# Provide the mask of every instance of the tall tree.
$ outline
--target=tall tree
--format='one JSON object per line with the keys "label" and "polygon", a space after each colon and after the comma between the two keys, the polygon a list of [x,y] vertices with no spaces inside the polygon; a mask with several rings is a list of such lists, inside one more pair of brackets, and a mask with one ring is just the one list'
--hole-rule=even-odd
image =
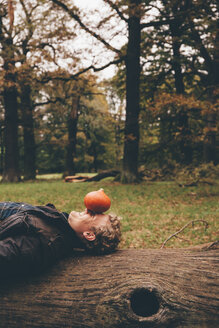
{"label": "tall tree", "polygon": [[17,45],[17,50],[20,55],[20,62],[21,66],[17,73],[18,77],[18,86],[20,102],[21,121],[21,125],[23,129],[24,160],[23,167],[23,176],[24,180],[35,179],[36,177],[36,149],[34,131],[34,120],[33,115],[34,109],[32,95],[33,81],[34,79],[33,68],[28,60],[28,56],[30,51],[32,47],[30,45],[36,26],[33,22],[34,11],[39,5],[37,2],[33,5],[30,4],[29,1],[19,0],[20,8],[19,10],[22,12],[23,19],[21,23],[25,32],[22,38],[21,44]]}
{"label": "tall tree", "polygon": [[[40,89],[40,77],[43,75],[41,71],[45,71],[45,64],[53,66],[55,70],[58,65],[56,61],[59,58],[65,59],[66,53],[61,49],[62,45],[67,38],[68,33],[67,28],[64,27],[67,22],[60,13],[50,11],[51,8],[41,0],[36,0],[34,2],[27,0],[19,0],[19,2],[22,12],[20,19],[25,32],[21,37],[22,41],[18,46],[21,66],[19,70],[18,83],[19,81],[19,89],[21,116],[21,124],[23,128],[24,152],[24,163],[23,172],[25,180],[31,179],[35,179],[36,175],[36,149],[34,127],[34,121],[35,99],[39,97],[35,90],[38,83],[38,92]],[[57,75],[61,74],[57,69]]]}
{"label": "tall tree", "polygon": [[[4,76],[3,84],[4,90],[5,124],[5,137],[6,145],[5,162],[5,172],[3,175],[3,181],[9,181],[7,172],[10,170],[12,176],[12,164],[18,171],[18,139],[17,135],[18,117],[18,113],[20,116],[20,123],[23,133],[24,164],[22,166],[22,173],[25,179],[34,179],[36,174],[36,149],[34,131],[34,103],[38,96],[40,79],[47,74],[49,70],[57,70],[60,65],[58,61],[66,63],[68,52],[65,42],[68,42],[69,36],[73,37],[72,30],[67,29],[68,17],[64,12],[57,11],[51,11],[51,6],[41,0],[18,0],[14,1],[8,1],[8,21],[5,14],[7,7],[5,1],[5,6],[1,10],[1,20],[0,31],[2,48],[1,55],[4,62],[2,69]],[[16,181],[20,179],[11,177],[10,181]],[[14,11],[16,11],[16,19],[14,24]],[[72,64],[74,57],[70,64],[72,69]]]}
{"label": "tall tree", "polygon": [[76,164],[75,166],[76,156],[77,139],[78,129],[78,120],[87,94],[92,96],[92,86],[94,83],[93,77],[87,74],[83,77],[71,80],[67,71],[62,70],[62,75],[59,69],[59,72],[53,72],[54,79],[48,84],[46,84],[42,90],[44,100],[35,104],[36,107],[42,107],[41,111],[46,111],[45,118],[51,125],[50,139],[50,141],[56,139],[58,143],[63,142],[60,148],[64,148],[63,165],[64,176],[69,175],[74,175],[76,172]]}
{"label": "tall tree", "polygon": [[[128,33],[127,32],[128,41],[127,50],[123,52],[113,46],[97,32],[84,23],[74,7],[72,9],[67,2],[56,0],[50,0],[55,4],[59,6],[71,16],[74,20],[78,22],[79,26],[105,46],[108,50],[112,51],[116,55],[116,59],[103,66],[102,69],[112,64],[116,64],[124,60],[125,60],[126,72],[126,119],[125,128],[124,149],[123,166],[121,178],[122,182],[134,182],[138,181],[138,157],[139,135],[139,90],[140,68],[140,53],[141,29],[151,25],[141,25],[141,18],[144,13],[142,9],[142,0],[137,0],[121,1],[117,2],[109,0],[104,0],[116,14],[126,25]],[[103,25],[104,21],[108,22],[109,17],[104,17],[102,21],[98,23],[99,26]],[[96,71],[101,70],[92,65],[88,68],[92,68]]]}
{"label": "tall tree", "polygon": [[[185,87],[183,79],[182,66],[182,57],[180,48],[182,48],[185,31],[184,15],[188,9],[188,1],[184,1],[174,0],[175,1],[162,0],[163,5],[165,9],[159,9],[164,17],[169,20],[169,30],[171,38],[172,54],[171,65],[174,73],[174,77],[175,91],[177,95],[185,95]],[[177,116],[178,118],[178,125],[180,132],[181,130],[179,143],[180,155],[180,160],[182,164],[190,164],[192,161],[192,153],[190,145],[189,131],[188,116],[187,112],[183,106],[182,107]]]}
{"label": "tall tree", "polygon": [[[190,30],[190,35],[194,42],[196,48],[199,52],[199,56],[201,56],[204,61],[203,69],[207,72],[207,78],[204,76],[205,85],[207,93],[206,96],[213,104],[216,104],[218,94],[219,78],[219,23],[218,17],[219,13],[219,6],[218,1],[208,1],[203,5],[203,1],[190,1],[190,9],[188,12],[187,19]],[[209,110],[206,116],[207,124],[207,131],[204,146],[204,158],[206,162],[212,161],[216,164],[216,121],[217,115],[215,110]]]}
{"label": "tall tree", "polygon": [[25,80],[20,88],[20,95],[22,122],[23,131],[24,153],[24,161],[23,172],[24,180],[36,179],[36,149],[34,131],[34,123],[33,112],[34,108],[32,98],[31,91],[31,87],[29,82]]}
{"label": "tall tree", "polygon": [[[192,149],[195,149],[194,155],[196,156],[197,151],[192,144],[195,138],[191,134],[191,127],[195,125],[193,123],[194,114],[200,125],[199,135],[203,130],[205,133],[205,138],[204,143],[199,141],[198,151],[200,152],[200,144],[204,145],[204,156],[206,161],[215,161],[216,157],[216,102],[218,82],[218,59],[217,33],[218,15],[218,8],[215,1],[206,1],[204,5],[202,1],[184,1],[174,0],[174,1],[162,0],[162,6],[157,7],[160,13],[160,19],[166,19],[169,23],[169,30],[162,27],[153,35],[158,56],[154,56],[153,65],[151,64],[152,69],[147,69],[145,75],[149,75],[156,78],[155,72],[160,70],[161,72],[158,76],[162,76],[161,68],[164,67],[163,79],[158,84],[162,88],[158,88],[154,91],[161,94],[162,92],[173,93],[175,84],[175,92],[179,95],[178,99],[173,97],[168,108],[165,103],[163,107],[167,112],[163,116],[159,116],[159,122],[156,123],[162,128],[166,125],[165,129],[159,130],[167,135],[173,127],[178,129],[174,153],[177,149],[177,161],[180,157],[182,163],[187,164],[191,163],[192,159]],[[213,105],[208,105],[197,107],[194,103],[193,95],[204,101],[209,100]],[[170,149],[169,145],[175,139],[161,138],[161,149],[166,146]],[[176,105],[174,110],[171,104],[172,100]],[[206,122],[203,129],[204,119]],[[157,62],[157,69],[154,67]],[[169,65],[169,71],[166,69]],[[173,109],[173,115],[170,113]],[[165,145],[166,141],[169,146]]]}
{"label": "tall tree", "polygon": [[77,126],[80,107],[80,95],[76,95],[72,97],[72,103],[70,112],[67,121],[68,136],[68,140],[66,156],[66,161],[65,174],[68,175],[73,175],[76,173],[75,164],[76,151],[77,139]]}
{"label": "tall tree", "polygon": [[140,10],[139,6],[141,2],[140,0],[130,0],[128,14],[129,16],[127,21],[128,27],[128,42],[125,62],[126,68],[126,116],[124,140],[124,150],[123,167],[121,179],[122,182],[136,182],[138,179],[138,163],[139,141],[139,111],[140,101],[139,94],[140,72],[140,54],[141,32],[140,20],[141,18]]}
{"label": "tall tree", "polygon": [[3,69],[4,73],[3,78],[3,97],[5,112],[5,161],[3,174],[2,179],[3,182],[16,182],[20,180],[19,163],[18,136],[18,113],[17,90],[16,83],[15,50],[13,38],[14,10],[12,0],[8,1],[8,9],[5,2],[0,9],[0,29],[1,57],[3,61]]}

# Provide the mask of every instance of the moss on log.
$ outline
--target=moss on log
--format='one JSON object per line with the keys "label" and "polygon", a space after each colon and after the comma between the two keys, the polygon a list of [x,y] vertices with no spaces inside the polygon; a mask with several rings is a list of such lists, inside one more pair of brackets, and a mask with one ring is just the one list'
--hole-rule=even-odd
{"label": "moss on log", "polygon": [[219,292],[218,281],[219,263],[218,259],[219,249],[204,251],[178,250],[165,249],[161,250],[143,249],[145,250],[122,250],[110,255],[102,256],[91,256],[79,255],[62,261],[47,272],[41,275],[7,283],[1,281],[0,288],[0,328],[24,328],[28,327],[53,328],[94,328],[120,328],[157,327],[161,328],[186,327],[210,328],[216,327],[219,321],[219,302],[218,298]]}

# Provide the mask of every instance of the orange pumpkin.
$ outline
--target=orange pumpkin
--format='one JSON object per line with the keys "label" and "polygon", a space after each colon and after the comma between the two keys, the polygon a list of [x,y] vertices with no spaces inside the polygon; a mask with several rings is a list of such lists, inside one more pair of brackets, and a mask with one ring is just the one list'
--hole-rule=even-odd
{"label": "orange pumpkin", "polygon": [[87,209],[92,211],[93,212],[98,213],[102,213],[106,211],[110,208],[111,204],[111,200],[110,199],[105,193],[103,189],[99,189],[101,190],[89,192],[85,197],[84,199],[84,203]]}

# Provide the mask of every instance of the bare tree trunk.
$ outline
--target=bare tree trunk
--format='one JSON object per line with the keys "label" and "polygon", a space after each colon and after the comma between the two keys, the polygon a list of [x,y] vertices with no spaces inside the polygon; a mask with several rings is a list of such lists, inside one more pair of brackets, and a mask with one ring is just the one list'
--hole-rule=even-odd
{"label": "bare tree trunk", "polygon": [[139,101],[140,103],[139,95],[140,73],[140,45],[141,39],[140,18],[140,14],[136,11],[138,11],[139,0],[130,0],[129,8],[130,12],[130,16],[128,20],[128,26],[129,34],[127,51],[126,62],[126,119],[125,124],[124,147],[124,151],[123,168],[121,176],[121,181],[124,183],[130,183],[138,181],[138,162],[139,140]]}
{"label": "bare tree trunk", "polygon": [[7,73],[5,78],[5,82],[6,86],[5,85],[3,93],[5,112],[5,161],[3,174],[2,181],[5,182],[17,182],[20,180],[19,165],[19,161],[18,138],[18,113],[17,108],[18,110],[17,99],[17,92],[15,84],[15,78],[13,73],[7,72],[7,68],[5,68]]}
{"label": "bare tree trunk", "polygon": [[180,30],[180,22],[176,20],[170,23],[170,29],[172,37],[172,46],[173,54],[172,65],[174,72],[174,77],[176,93],[179,94],[184,94],[185,91],[184,86],[182,70],[181,65],[181,57],[180,52],[181,42],[180,42],[182,38]]}
{"label": "bare tree trunk", "polygon": [[13,43],[12,32],[13,27],[14,15],[13,1],[9,0],[7,1],[8,7],[8,14],[10,23],[8,33],[6,37],[4,33],[4,28],[2,16],[0,14],[0,35],[1,51],[1,55],[3,62],[4,79],[3,83],[3,95],[5,114],[5,155],[4,159],[5,159],[3,174],[2,179],[3,182],[16,182],[20,180],[19,165],[18,135],[18,113],[17,94],[15,60],[15,51]]}
{"label": "bare tree trunk", "polygon": [[[178,2],[174,3],[173,1],[172,7],[172,11],[175,18],[174,20],[170,21],[170,30],[172,38],[172,49],[173,53],[172,62],[172,66],[174,73],[174,78],[175,84],[176,94],[181,95],[185,94],[185,88],[183,78],[181,56],[180,50],[182,42],[183,37],[182,32],[184,20],[179,16],[186,10],[185,6],[187,6],[182,2],[181,8],[178,8]],[[190,131],[189,130],[188,116],[187,111],[182,108],[178,115],[178,125],[181,132],[180,135],[179,147],[180,151],[180,162],[187,165],[192,162],[192,151],[191,146],[189,140]],[[168,9],[169,4],[166,4]]]}
{"label": "bare tree trunk", "polygon": [[110,255],[97,257],[79,255],[61,262],[48,272],[42,275],[11,283],[0,282],[0,328],[16,328],[38,327],[43,328],[89,328],[138,328],[143,327],[176,328],[210,328],[217,327],[219,316],[219,301],[218,297],[219,291],[218,280],[219,260],[219,249],[211,249],[207,251],[181,250],[168,249],[156,250],[146,249],[142,250],[122,250]]}
{"label": "bare tree trunk", "polygon": [[80,97],[80,96],[76,97],[73,97],[72,102],[72,106],[70,114],[67,122],[68,134],[68,141],[66,157],[66,163],[65,174],[63,175],[74,175],[75,173],[75,167],[74,160],[76,155],[76,151],[77,139],[76,140],[77,134],[77,128],[79,111]]}
{"label": "bare tree trunk", "polygon": [[207,121],[206,128],[206,133],[204,141],[203,154],[204,161],[207,163],[212,162],[216,165],[217,163],[217,159],[216,152],[217,154],[216,145],[216,136],[217,126],[216,128],[217,122],[217,114],[212,111],[212,113],[207,114],[206,117],[206,123]]}
{"label": "bare tree trunk", "polygon": [[21,100],[22,122],[23,129],[24,145],[24,180],[35,179],[36,177],[36,149],[34,133],[33,107],[31,97],[31,90],[30,85],[26,85],[25,80],[22,84],[21,89]]}

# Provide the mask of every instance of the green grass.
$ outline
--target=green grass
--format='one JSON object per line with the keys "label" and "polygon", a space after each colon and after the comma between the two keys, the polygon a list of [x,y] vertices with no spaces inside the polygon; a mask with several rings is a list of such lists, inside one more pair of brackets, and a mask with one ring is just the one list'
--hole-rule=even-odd
{"label": "green grass", "polygon": [[104,188],[107,195],[111,198],[112,204],[110,211],[115,213],[122,217],[122,228],[123,236],[120,248],[159,248],[164,240],[182,227],[190,221],[200,219],[205,220],[210,224],[206,231],[202,222],[197,222],[194,226],[190,226],[186,229],[179,236],[185,239],[172,238],[165,247],[186,247],[214,241],[218,239],[219,223],[219,183],[213,186],[207,185],[200,185],[196,187],[182,188],[173,182],[145,182],[138,185],[124,185],[114,182],[109,178],[103,180],[99,182],[81,183],[66,183],[62,180],[60,175],[46,176],[42,176],[35,182],[0,184],[0,201],[19,201],[26,202],[37,205],[41,205],[51,202],[60,210],[69,212],[73,209],[79,211],[84,210],[83,198],[87,192],[101,188]]}

